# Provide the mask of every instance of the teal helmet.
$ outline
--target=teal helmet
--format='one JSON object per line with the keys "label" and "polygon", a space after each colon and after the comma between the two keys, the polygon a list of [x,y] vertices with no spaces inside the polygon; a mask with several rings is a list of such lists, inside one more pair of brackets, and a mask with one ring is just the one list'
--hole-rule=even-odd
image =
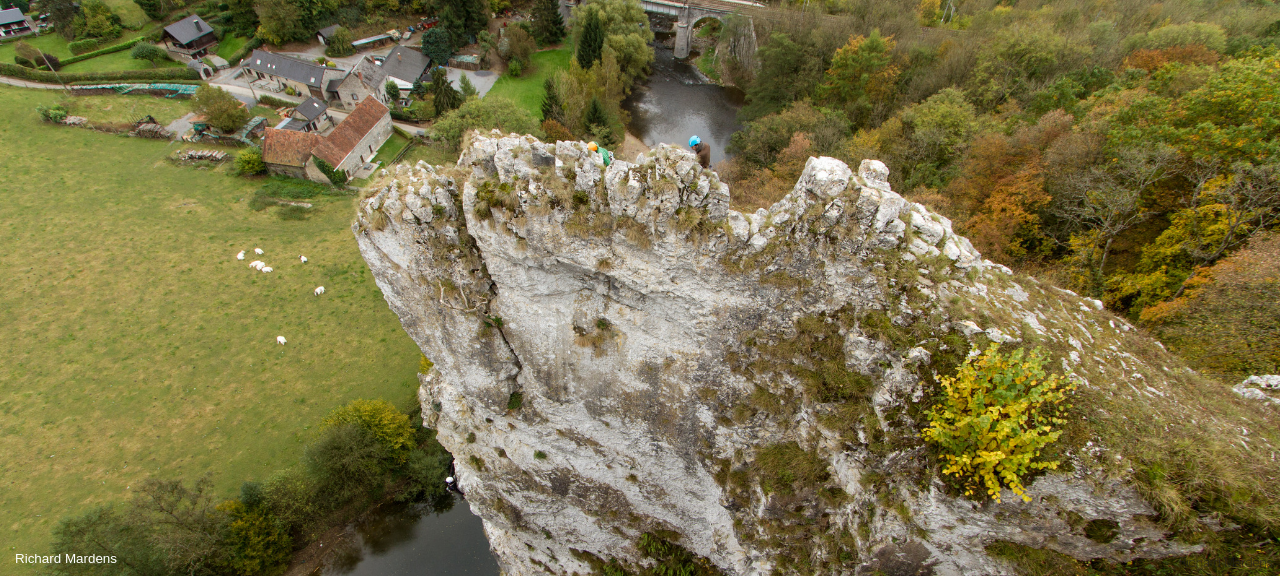
{"label": "teal helmet", "polygon": [[700,139],[696,134],[689,139],[689,146],[692,147],[697,146],[701,141]]}

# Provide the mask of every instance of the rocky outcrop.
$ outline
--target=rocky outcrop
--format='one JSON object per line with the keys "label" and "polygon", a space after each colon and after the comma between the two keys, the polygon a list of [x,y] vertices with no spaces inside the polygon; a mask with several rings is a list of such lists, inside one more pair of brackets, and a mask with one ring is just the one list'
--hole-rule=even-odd
{"label": "rocky outcrop", "polygon": [[1119,443],[1091,435],[1086,425],[1060,444],[1063,469],[1038,477],[1028,488],[1028,502],[1006,493],[1001,503],[964,499],[947,487],[918,434],[935,375],[952,370],[972,348],[994,342],[1043,347],[1081,386],[1079,402],[1142,422],[1174,417],[1182,369],[1157,347],[1092,300],[1033,281],[983,259],[946,219],[890,191],[883,163],[864,160],[857,173],[835,158],[811,158],[793,191],[771,208],[745,214],[732,210],[728,188],[685,151],[667,146],[606,167],[582,144],[494,134],[473,138],[454,167],[398,166],[384,173],[361,203],[353,232],[387,302],[436,368],[421,379],[422,413],[457,460],[457,475],[507,574],[590,574],[596,558],[644,563],[636,541],[648,531],[705,558],[727,574],[1005,574],[1010,568],[984,551],[995,540],[1052,549],[1080,559],[1158,557],[1194,552],[1198,547],[1169,540],[1152,507],[1126,479],[1127,457]]}

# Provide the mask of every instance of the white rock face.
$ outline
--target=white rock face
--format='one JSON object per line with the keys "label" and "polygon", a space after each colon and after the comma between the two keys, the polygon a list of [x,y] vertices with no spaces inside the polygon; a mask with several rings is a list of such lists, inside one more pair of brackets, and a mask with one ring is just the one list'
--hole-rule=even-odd
{"label": "white rock face", "polygon": [[[956,497],[934,476],[919,434],[925,376],[937,363],[961,359],[971,344],[1036,338],[1071,339],[1086,363],[1120,358],[1093,342],[1120,332],[1079,296],[1014,281],[1005,268],[986,261],[942,218],[890,191],[883,163],[864,160],[857,174],[833,158],[811,158],[793,191],[771,207],[747,215],[729,209],[729,189],[684,150],[666,146],[604,169],[580,142],[545,143],[496,133],[472,139],[455,168],[395,166],[361,204],[353,231],[385,299],[436,368],[422,379],[419,394],[426,422],[455,456],[458,480],[483,524],[506,575],[592,573],[591,557],[646,562],[636,544],[642,532],[662,534],[732,575],[792,574],[801,563],[828,574],[1009,574],[1010,568],[983,552],[996,539],[1056,550],[1081,559],[1159,557],[1196,551],[1195,547],[1168,541],[1139,494],[1081,456],[1071,455],[1073,472],[1042,475],[1028,489],[1029,503],[1007,493],[999,504]],[[825,470],[810,484],[765,487],[761,452],[791,446],[819,460]],[[861,383],[830,390],[814,375],[819,361]],[[781,356],[785,343],[817,337],[825,356]],[[1083,527],[1096,520],[1115,530],[1106,543],[1088,539]],[[958,317],[964,306],[1008,313]]]}

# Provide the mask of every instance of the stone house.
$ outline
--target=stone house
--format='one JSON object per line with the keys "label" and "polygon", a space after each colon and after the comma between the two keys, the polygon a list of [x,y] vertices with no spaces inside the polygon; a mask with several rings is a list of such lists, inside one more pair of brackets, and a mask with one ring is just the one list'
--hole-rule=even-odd
{"label": "stone house", "polygon": [[324,87],[332,80],[341,78],[345,71],[290,57],[261,50],[255,50],[244,62],[243,73],[250,76],[250,81],[264,80],[275,84],[278,89],[282,91],[290,87],[300,95],[308,95],[322,100],[326,99]]}
{"label": "stone house", "polygon": [[352,174],[375,155],[377,151],[391,135],[393,128],[388,108],[376,99],[367,98],[325,137],[314,131],[308,132],[279,128],[267,128],[263,144],[263,159],[270,173],[308,179],[327,184],[327,178],[316,166],[315,161],[318,157],[335,168]]}
{"label": "stone house", "polygon": [[385,105],[390,106],[396,104],[387,100],[385,86],[388,80],[393,80],[405,95],[416,81],[430,82],[430,59],[417,50],[404,46],[397,46],[380,62],[367,56],[361,59],[346,76],[329,91],[341,102],[345,109],[352,110],[368,96],[373,96]]}
{"label": "stone house", "polygon": [[334,125],[333,119],[328,112],[328,105],[312,96],[297,106],[287,119],[282,122],[277,128],[306,132],[323,133]]}

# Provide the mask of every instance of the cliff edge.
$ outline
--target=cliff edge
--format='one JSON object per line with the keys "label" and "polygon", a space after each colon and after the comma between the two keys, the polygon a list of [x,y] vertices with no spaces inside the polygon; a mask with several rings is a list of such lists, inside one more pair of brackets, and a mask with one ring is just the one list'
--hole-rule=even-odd
{"label": "cliff edge", "polygon": [[[606,167],[581,142],[548,142],[496,133],[471,137],[455,167],[395,166],[368,188],[352,230],[388,303],[435,368],[421,379],[422,413],[457,460],[457,476],[507,575],[597,573],[606,561],[637,567],[651,562],[641,541],[658,539],[679,546],[726,574],[1011,574],[1011,567],[985,550],[996,541],[1054,550],[1082,560],[1156,558],[1199,551],[1188,530],[1217,529],[1230,518],[1269,523],[1277,507],[1274,415],[1192,372],[1101,304],[986,262],[946,219],[891,192],[883,163],[865,160],[856,173],[835,158],[811,158],[792,192],[769,209],[745,215],[730,209],[730,190],[684,150],[665,146]],[[992,343],[1047,350],[1053,368],[1077,382],[1071,421],[1053,450],[1064,465],[1029,482],[1027,503],[1009,493],[999,502],[963,498],[940,477],[936,458],[918,436],[939,375],[952,373],[972,349]]]}

